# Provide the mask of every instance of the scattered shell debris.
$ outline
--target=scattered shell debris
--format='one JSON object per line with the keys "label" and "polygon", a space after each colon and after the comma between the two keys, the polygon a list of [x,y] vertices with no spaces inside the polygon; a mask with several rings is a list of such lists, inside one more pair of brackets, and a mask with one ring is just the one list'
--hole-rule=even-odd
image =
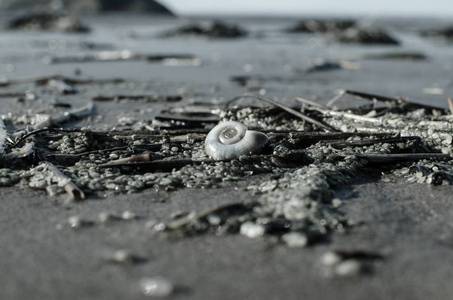
{"label": "scattered shell debris", "polygon": [[[63,118],[53,118],[54,122],[44,126],[36,122],[37,116],[17,116],[10,114],[3,116],[0,130],[0,185],[26,187],[45,190],[52,196],[63,194],[82,200],[94,194],[105,195],[137,192],[147,189],[170,191],[181,188],[217,188],[227,181],[239,181],[258,174],[271,174],[258,185],[250,185],[242,191],[255,196],[253,202],[232,204],[201,212],[191,213],[168,224],[158,223],[153,227],[159,230],[187,235],[209,232],[217,234],[239,233],[251,238],[274,235],[290,247],[304,247],[334,231],[341,232],[355,223],[339,211],[342,200],[334,197],[334,189],[359,174],[364,166],[385,167],[385,171],[404,177],[413,182],[433,184],[453,184],[452,146],[452,115],[445,109],[410,102],[402,99],[345,90],[326,106],[298,97],[301,107],[291,108],[274,99],[248,94],[233,98],[223,110],[215,111],[219,122],[240,122],[252,131],[261,131],[266,138],[265,146],[257,153],[248,152],[214,161],[205,150],[205,140],[213,124],[200,119],[189,126],[177,116],[173,120],[172,115],[160,120],[132,120],[127,129],[100,131],[84,128],[63,129],[56,126]],[[362,98],[371,101],[367,106],[351,109],[333,108],[343,96]],[[114,220],[135,219],[134,213],[120,215],[105,213],[99,216],[99,222],[106,223]],[[255,98],[269,106],[260,107],[231,105],[240,98]],[[67,115],[84,119],[95,112],[91,103],[88,112],[77,108]],[[82,227],[82,220],[70,220],[71,227]],[[154,201],[166,201],[157,197]],[[11,127],[19,129],[13,133]]]}

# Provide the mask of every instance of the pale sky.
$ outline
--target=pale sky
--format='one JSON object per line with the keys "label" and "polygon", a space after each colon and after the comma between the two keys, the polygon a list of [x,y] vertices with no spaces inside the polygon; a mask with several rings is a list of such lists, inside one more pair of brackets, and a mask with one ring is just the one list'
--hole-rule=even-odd
{"label": "pale sky", "polygon": [[309,1],[297,0],[158,0],[181,15],[198,14],[220,14],[237,15],[241,14],[250,15],[300,15],[315,14],[338,15],[361,15],[378,14],[384,16],[396,16],[400,15],[405,16],[434,16],[453,17],[453,0],[432,0],[428,1],[424,0],[371,0],[313,0]]}

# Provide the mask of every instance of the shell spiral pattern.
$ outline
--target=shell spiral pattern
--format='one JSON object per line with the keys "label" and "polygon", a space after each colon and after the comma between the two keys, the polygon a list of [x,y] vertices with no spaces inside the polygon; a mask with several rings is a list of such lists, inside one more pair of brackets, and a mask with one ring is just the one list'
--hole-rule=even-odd
{"label": "shell spiral pattern", "polygon": [[205,142],[205,149],[208,156],[215,160],[230,160],[238,157],[241,155],[247,155],[255,153],[266,145],[269,139],[263,132],[248,130],[246,126],[238,122],[232,121],[227,122],[223,122],[212,129],[207,136]]}

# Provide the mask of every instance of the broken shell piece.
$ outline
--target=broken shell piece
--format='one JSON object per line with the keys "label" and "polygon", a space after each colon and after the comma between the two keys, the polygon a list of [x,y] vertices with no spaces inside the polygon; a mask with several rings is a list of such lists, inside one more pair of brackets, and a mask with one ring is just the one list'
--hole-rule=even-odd
{"label": "broken shell piece", "polygon": [[172,282],[165,278],[159,276],[157,277],[153,277],[149,278],[145,277],[140,280],[140,288],[142,292],[145,296],[156,297],[168,297],[174,292],[175,288]]}
{"label": "broken shell piece", "polygon": [[246,126],[238,122],[233,121],[229,121],[220,124],[213,128],[206,137],[205,144],[205,149],[208,156],[215,160],[230,160],[238,157],[241,155],[249,155],[255,153],[266,145],[269,139],[264,133],[256,131],[248,130]]}

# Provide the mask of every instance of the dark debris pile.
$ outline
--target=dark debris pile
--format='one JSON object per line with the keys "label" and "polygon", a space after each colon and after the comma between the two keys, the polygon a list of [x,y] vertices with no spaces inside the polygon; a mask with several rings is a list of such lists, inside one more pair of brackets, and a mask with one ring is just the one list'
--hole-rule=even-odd
{"label": "dark debris pile", "polygon": [[453,42],[453,27],[448,27],[446,28],[434,30],[425,31],[421,33],[422,36],[430,38],[441,39],[446,41]]}
{"label": "dark debris pile", "polygon": [[294,26],[287,29],[286,32],[291,33],[322,33],[327,35],[329,39],[335,42],[361,44],[365,45],[370,44],[398,45],[399,41],[383,30],[379,28],[370,26],[362,26],[359,21],[354,20],[316,19],[309,19],[301,21]]}
{"label": "dark debris pile", "polygon": [[236,25],[231,25],[220,21],[211,20],[207,21],[192,23],[188,24],[176,29],[163,33],[162,37],[194,36],[203,36],[211,38],[238,38],[247,36],[247,31],[243,29]]}
{"label": "dark debris pile", "polygon": [[324,20],[318,19],[306,19],[308,20],[303,20],[291,27],[286,30],[289,33],[333,33],[343,31],[349,28],[354,26],[356,24],[356,20],[346,19],[337,20],[333,19]]}
{"label": "dark debris pile", "polygon": [[78,20],[72,17],[55,14],[45,13],[39,13],[35,14],[30,14],[19,17],[10,21],[6,28],[9,30],[17,30],[40,31],[54,31],[70,33],[86,33],[90,31],[89,27],[83,24]]}

